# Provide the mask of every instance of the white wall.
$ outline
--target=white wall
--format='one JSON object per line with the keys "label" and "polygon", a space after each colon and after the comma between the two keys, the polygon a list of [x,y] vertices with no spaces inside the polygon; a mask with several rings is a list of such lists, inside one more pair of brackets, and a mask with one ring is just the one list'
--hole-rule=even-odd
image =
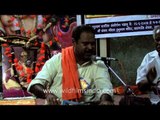
{"label": "white wall", "polygon": [[100,42],[100,47],[99,45],[100,51],[100,57],[107,57],[107,42],[106,38],[104,39],[105,38],[102,39],[101,37]]}

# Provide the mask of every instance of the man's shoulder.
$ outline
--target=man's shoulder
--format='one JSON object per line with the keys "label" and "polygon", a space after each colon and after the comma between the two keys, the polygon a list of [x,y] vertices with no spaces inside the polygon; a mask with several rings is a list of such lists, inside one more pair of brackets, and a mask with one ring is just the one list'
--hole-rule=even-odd
{"label": "man's shoulder", "polygon": [[146,54],[146,56],[149,55],[147,56],[154,57],[158,55],[158,52],[155,50],[153,51],[152,51]]}
{"label": "man's shoulder", "polygon": [[99,67],[106,67],[104,61],[100,60],[96,60],[98,61],[93,61],[93,65]]}
{"label": "man's shoulder", "polygon": [[61,59],[61,53],[58,53],[54,55],[50,58],[53,59]]}

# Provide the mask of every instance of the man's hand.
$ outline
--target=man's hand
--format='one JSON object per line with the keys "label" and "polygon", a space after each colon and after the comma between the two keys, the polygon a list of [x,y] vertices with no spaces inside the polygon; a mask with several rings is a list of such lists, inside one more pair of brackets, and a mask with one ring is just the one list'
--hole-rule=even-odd
{"label": "man's hand", "polygon": [[107,94],[103,94],[100,99],[100,101],[99,105],[114,105],[114,104],[113,100],[111,96]]}
{"label": "man's hand", "polygon": [[149,83],[150,82],[146,79],[141,81],[136,85],[138,85],[138,89],[142,92],[144,92],[151,91],[151,87],[152,85],[153,84]]}
{"label": "man's hand", "polygon": [[102,101],[98,104],[101,105],[113,105],[115,104],[111,101]]}
{"label": "man's hand", "polygon": [[58,97],[51,93],[49,93],[45,95],[47,102],[48,105],[60,105],[61,103],[61,102]]}
{"label": "man's hand", "polygon": [[148,72],[146,76],[148,78],[146,79],[141,81],[137,84],[140,91],[144,92],[154,90],[154,86],[153,82],[155,79],[157,75],[157,73],[155,67],[151,68]]}
{"label": "man's hand", "polygon": [[155,67],[152,68],[148,71],[147,76],[148,82],[152,84],[157,75],[157,73]]}

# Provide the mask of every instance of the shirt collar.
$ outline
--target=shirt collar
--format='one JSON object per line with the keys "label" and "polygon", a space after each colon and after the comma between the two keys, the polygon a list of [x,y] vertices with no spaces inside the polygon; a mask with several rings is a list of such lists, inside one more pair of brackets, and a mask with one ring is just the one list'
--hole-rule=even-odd
{"label": "shirt collar", "polygon": [[93,62],[91,61],[91,60],[84,63],[81,65],[77,64],[79,68],[80,67],[84,67],[89,65]]}

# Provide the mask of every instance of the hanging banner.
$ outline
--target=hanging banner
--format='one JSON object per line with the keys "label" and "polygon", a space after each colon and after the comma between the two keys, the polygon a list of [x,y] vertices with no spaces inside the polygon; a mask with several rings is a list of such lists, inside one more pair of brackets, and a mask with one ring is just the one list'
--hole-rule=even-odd
{"label": "hanging banner", "polygon": [[84,18],[84,23],[87,24],[91,25],[96,31],[96,38],[105,38],[120,37],[133,36],[146,35],[150,35],[153,33],[153,29],[158,25],[160,25],[160,15],[85,15]]}

